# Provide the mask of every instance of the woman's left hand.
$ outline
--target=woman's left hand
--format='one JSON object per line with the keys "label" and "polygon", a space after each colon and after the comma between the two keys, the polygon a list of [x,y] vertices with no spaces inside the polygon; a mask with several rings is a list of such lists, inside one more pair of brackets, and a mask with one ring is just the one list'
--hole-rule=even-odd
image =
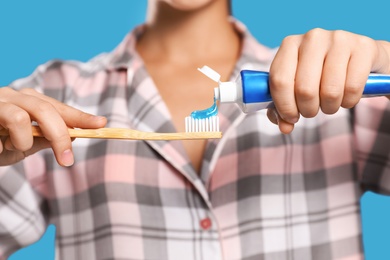
{"label": "woman's left hand", "polygon": [[271,121],[278,124],[281,132],[290,133],[301,115],[308,118],[316,116],[320,109],[327,114],[336,113],[340,107],[351,108],[357,104],[361,97],[368,77],[371,72],[390,74],[390,43],[383,41],[376,41],[371,38],[340,30],[334,31],[329,31],[321,29],[313,29],[305,34],[289,36],[284,39],[274,59],[270,69],[270,90],[276,108],[269,109],[268,116]]}

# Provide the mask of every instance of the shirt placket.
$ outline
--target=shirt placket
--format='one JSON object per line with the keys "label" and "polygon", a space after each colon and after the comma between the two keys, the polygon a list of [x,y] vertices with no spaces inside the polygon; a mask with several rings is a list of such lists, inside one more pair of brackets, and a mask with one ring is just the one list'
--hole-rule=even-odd
{"label": "shirt placket", "polygon": [[[195,171],[191,164],[183,146],[180,141],[162,141],[146,140],[145,142],[169,164],[187,180],[194,188],[191,196],[194,197],[194,204],[189,204],[190,207],[188,211],[192,217],[194,232],[193,236],[194,250],[194,259],[221,259],[221,247],[219,243],[219,235],[213,214],[208,192],[204,184],[201,179]],[[140,68],[144,71],[134,72],[134,70],[128,69],[128,87],[135,89],[139,96],[153,96],[154,102],[158,103],[159,110],[151,109],[148,110],[149,115],[143,116],[142,123],[133,124],[131,127],[136,130],[150,132],[172,132],[176,130],[171,121],[171,117],[156,88],[150,78],[145,78],[150,85],[141,89],[139,86],[134,86],[134,82],[140,82],[136,78],[139,72],[147,76],[146,68]],[[159,126],[154,119],[158,117],[161,123]],[[144,91],[150,91],[147,93],[141,93]]]}

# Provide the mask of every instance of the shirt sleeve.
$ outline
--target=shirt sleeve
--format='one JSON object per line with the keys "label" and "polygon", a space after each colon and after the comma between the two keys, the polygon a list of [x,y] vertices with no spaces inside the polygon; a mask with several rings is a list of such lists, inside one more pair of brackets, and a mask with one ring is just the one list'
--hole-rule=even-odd
{"label": "shirt sleeve", "polygon": [[44,213],[46,208],[43,196],[36,191],[26,177],[23,163],[19,163],[12,166],[0,167],[0,260],[6,259],[12,253],[20,248],[35,242],[44,234],[47,226]]}
{"label": "shirt sleeve", "polygon": [[[4,260],[15,251],[21,248],[29,245],[39,240],[44,233],[47,227],[47,201],[43,193],[45,182],[44,174],[45,171],[42,156],[37,153],[16,164],[9,166],[0,166],[0,260]],[[13,89],[29,88],[33,88],[39,91],[42,72],[42,67],[40,67],[29,77],[17,80],[10,84]]]}
{"label": "shirt sleeve", "polygon": [[388,99],[384,97],[377,97],[375,98],[365,98],[361,100],[354,110],[355,142],[357,150],[356,157],[358,170],[360,174],[360,179],[363,191],[370,191],[386,195],[390,195],[390,103]]}

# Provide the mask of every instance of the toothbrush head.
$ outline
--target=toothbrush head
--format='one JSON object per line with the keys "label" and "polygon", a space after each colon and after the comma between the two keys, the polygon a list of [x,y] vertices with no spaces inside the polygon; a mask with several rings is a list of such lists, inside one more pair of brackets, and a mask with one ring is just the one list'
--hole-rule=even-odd
{"label": "toothbrush head", "polygon": [[185,131],[188,132],[219,132],[219,118],[216,114],[215,116],[211,116],[206,118],[194,118],[190,116],[189,116],[185,118]]}

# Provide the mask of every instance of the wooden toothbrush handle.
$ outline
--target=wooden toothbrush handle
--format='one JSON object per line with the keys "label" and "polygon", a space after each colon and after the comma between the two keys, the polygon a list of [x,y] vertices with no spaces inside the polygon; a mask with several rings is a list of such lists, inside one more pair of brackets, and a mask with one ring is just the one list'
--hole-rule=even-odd
{"label": "wooden toothbrush handle", "polygon": [[[70,128],[68,129],[70,137],[75,138],[88,138],[111,139],[138,140],[187,140],[210,139],[218,139],[222,137],[222,132],[189,132],[167,133],[141,132],[137,130],[121,128],[110,128],[88,129],[72,129]],[[44,136],[41,130],[38,126],[32,126],[32,135],[36,137],[44,137]],[[0,136],[5,136],[9,135],[9,131],[3,128],[0,132]]]}

